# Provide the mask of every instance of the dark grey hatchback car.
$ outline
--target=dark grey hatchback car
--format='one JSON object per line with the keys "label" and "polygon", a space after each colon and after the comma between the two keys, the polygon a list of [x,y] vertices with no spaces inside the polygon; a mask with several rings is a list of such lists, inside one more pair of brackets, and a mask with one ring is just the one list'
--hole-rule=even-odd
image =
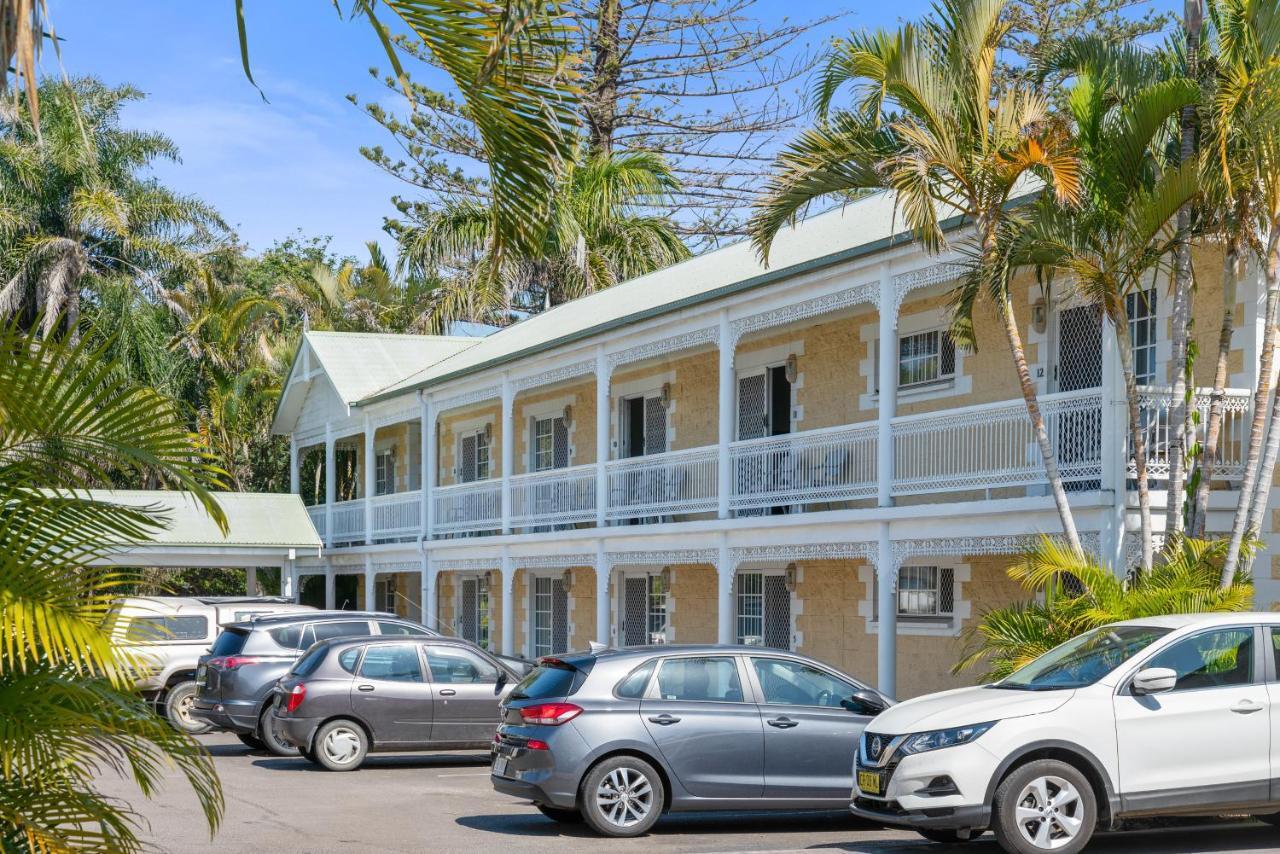
{"label": "dark grey hatchback car", "polygon": [[866,723],[892,702],[844,673],[801,655],[758,647],[672,645],[606,650],[544,659],[507,697],[493,748],[492,784],[497,791],[529,799],[544,814],[558,821],[586,821],[593,829],[608,836],[634,836],[646,832],[664,811],[704,810],[845,809],[850,798],[854,752]]}
{"label": "dark grey hatchback car", "polygon": [[514,669],[468,642],[441,638],[378,638],[328,640],[316,643],[276,686],[272,711],[273,727],[312,761],[329,770],[348,771],[360,767],[368,752],[396,752],[426,750],[480,749],[491,747],[500,703],[520,677]]}

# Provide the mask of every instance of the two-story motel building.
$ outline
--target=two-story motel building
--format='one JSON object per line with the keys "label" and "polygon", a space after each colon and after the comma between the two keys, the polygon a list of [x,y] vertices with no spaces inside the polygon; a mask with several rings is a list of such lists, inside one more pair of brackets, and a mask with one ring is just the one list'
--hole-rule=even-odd
{"label": "two-story motel building", "polygon": [[[1060,531],[1002,329],[989,310],[979,318],[977,350],[956,347],[947,334],[948,295],[958,275],[957,255],[928,256],[905,234],[888,195],[877,195],[810,219],[779,235],[767,269],[747,243],[732,245],[560,306],[482,338],[309,332],[288,377],[273,429],[291,437],[292,489],[303,494],[325,547],[322,557],[298,559],[284,589],[320,604],[395,610],[506,653],[536,656],[602,643],[741,642],[786,647],[829,661],[901,697],[971,682],[973,674],[952,675],[967,629],[989,608],[1029,597],[1004,570],[1039,533]],[[1082,537],[1117,568],[1136,552],[1121,378],[1113,340],[1096,310],[1060,284],[1045,287],[1028,274],[1016,286],[1016,310]],[[1262,288],[1253,272],[1240,288],[1224,443],[1210,530],[1229,528],[1260,338]],[[1152,476],[1160,476],[1168,406],[1169,302],[1165,278],[1131,301],[1131,328],[1148,421]],[[1221,305],[1216,248],[1197,250],[1200,286],[1195,298],[1198,384],[1210,385]],[[1259,560],[1258,603],[1280,598],[1266,557]],[[1152,488],[1159,522],[1164,492]]]}

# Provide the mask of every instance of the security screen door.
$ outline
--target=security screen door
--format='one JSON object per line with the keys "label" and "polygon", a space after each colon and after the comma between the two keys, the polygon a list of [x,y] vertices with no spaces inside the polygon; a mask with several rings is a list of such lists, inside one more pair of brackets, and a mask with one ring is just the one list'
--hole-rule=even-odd
{"label": "security screen door", "polygon": [[741,572],[736,576],[737,594],[737,640],[738,644],[755,645],[780,649],[791,649],[791,596],[786,587],[785,575],[760,572]]}
{"label": "security screen door", "polygon": [[562,579],[549,576],[533,578],[532,595],[532,650],[534,658],[565,652],[568,648],[568,597]]}
{"label": "security screen door", "polygon": [[621,646],[647,645],[655,641],[661,642],[665,640],[666,626],[666,595],[662,590],[662,581],[659,575],[625,577],[622,587],[620,607],[621,617]]}

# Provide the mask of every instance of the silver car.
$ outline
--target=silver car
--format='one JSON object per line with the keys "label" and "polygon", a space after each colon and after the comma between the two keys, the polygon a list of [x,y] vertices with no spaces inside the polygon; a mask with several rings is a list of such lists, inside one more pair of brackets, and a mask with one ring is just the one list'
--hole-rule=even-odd
{"label": "silver car", "polygon": [[846,809],[852,787],[852,760],[863,728],[892,702],[846,674],[805,656],[758,647],[673,645],[604,650],[545,659],[512,690],[501,710],[502,719],[492,750],[491,780],[496,791],[529,799],[544,815],[559,821],[584,821],[607,836],[636,836],[649,830],[663,811]]}

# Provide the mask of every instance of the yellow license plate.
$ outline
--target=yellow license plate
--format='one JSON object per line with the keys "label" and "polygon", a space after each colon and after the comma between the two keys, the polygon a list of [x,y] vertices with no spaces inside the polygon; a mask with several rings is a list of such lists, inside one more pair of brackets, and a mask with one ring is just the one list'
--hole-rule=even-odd
{"label": "yellow license plate", "polygon": [[863,793],[877,795],[881,794],[881,778],[879,773],[871,771],[859,771],[857,775],[857,782],[859,790]]}

